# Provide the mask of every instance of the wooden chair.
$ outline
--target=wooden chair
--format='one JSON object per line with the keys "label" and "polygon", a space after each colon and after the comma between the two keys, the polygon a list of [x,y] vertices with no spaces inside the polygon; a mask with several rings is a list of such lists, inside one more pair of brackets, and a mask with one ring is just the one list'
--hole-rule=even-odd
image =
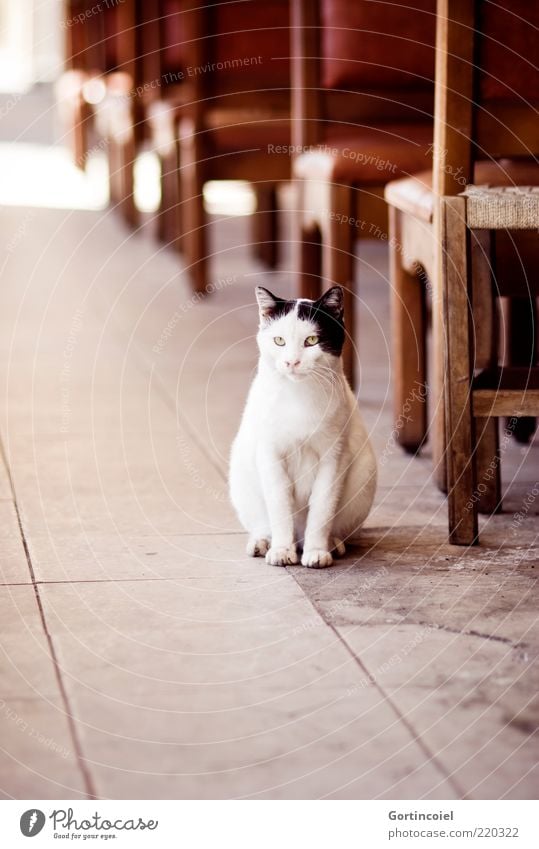
{"label": "wooden chair", "polygon": [[433,134],[433,105],[435,0],[416,0],[407,3],[334,0],[292,0],[293,83],[293,146],[299,153],[292,167],[298,191],[298,253],[299,289],[302,297],[318,297],[322,281],[342,284],[345,290],[348,337],[344,352],[346,372],[352,381],[354,376],[354,243],[357,238],[387,238],[387,209],[382,197],[385,183],[394,177],[412,173],[429,163]]}
{"label": "wooden chair", "polygon": [[179,84],[151,107],[148,118],[153,146],[161,158],[163,203],[160,225],[161,235],[183,251],[197,292],[207,291],[209,253],[206,218],[203,203],[203,185],[209,180],[248,180],[255,186],[258,202],[253,240],[257,255],[271,266],[276,262],[277,228],[276,185],[291,178],[290,157],[271,155],[271,149],[277,145],[290,147],[290,79],[288,53],[289,27],[288,0],[278,0],[269,4],[254,2],[221,2],[209,4],[194,4],[181,0],[170,0],[163,12],[170,25],[162,31],[162,45],[168,52],[168,74],[181,78]]}
{"label": "wooden chair", "polygon": [[155,78],[155,54],[152,49],[154,28],[154,16],[151,5],[140,0],[125,0],[120,4],[107,5],[101,13],[107,72],[103,78],[103,93],[96,107],[98,125],[106,143],[109,165],[110,199],[130,226],[137,227],[139,217],[134,198],[134,169],[136,157],[146,138],[145,114],[149,103],[156,98],[159,80]]}
{"label": "wooden chair", "polygon": [[90,140],[93,132],[94,112],[92,100],[88,96],[94,87],[95,82],[105,73],[105,60],[101,30],[102,20],[99,15],[90,15],[92,3],[87,0],[68,0],[64,6],[63,24],[65,35],[65,69],[56,84],[56,96],[61,122],[64,128],[64,138],[70,150],[74,164],[85,171],[91,145]]}
{"label": "wooden chair", "polygon": [[[287,147],[290,143],[290,70],[288,56],[289,32],[289,0],[277,0],[271,3],[217,3],[205,9],[192,10],[187,13],[186,27],[190,33],[188,44],[188,67],[195,69],[225,65],[217,74],[212,71],[194,74],[195,96],[188,109],[181,110],[177,126],[179,148],[182,213],[187,225],[182,231],[186,256],[197,292],[206,290],[208,276],[208,249],[207,228],[202,196],[204,183],[209,180],[248,180],[254,185],[259,205],[254,219],[255,227],[254,239],[259,257],[272,266],[276,260],[277,230],[276,186],[291,177],[290,160],[270,153],[275,146]],[[192,5],[183,1],[184,8]]]}
{"label": "wooden chair", "polygon": [[[199,94],[190,63],[193,58],[189,42],[188,22],[183,14],[184,6],[180,0],[156,0],[150,37],[151,45],[146,47],[145,55],[149,61],[154,56],[154,72],[151,77],[160,80],[158,95],[147,107],[145,120],[148,127],[149,145],[158,157],[160,166],[161,200],[157,218],[157,235],[159,239],[181,251],[184,244],[182,237],[182,206],[180,192],[180,169],[178,137],[178,128],[183,109],[194,102]],[[257,213],[253,218],[253,249],[258,258],[272,268],[277,263],[277,205],[274,186],[259,184],[255,188],[257,196]],[[214,25],[219,29],[223,22],[217,21]],[[238,20],[241,29],[245,27],[245,22]],[[244,10],[238,8],[237,15],[242,14]],[[226,109],[226,100],[221,106]],[[231,22],[232,28],[238,28]]]}
{"label": "wooden chair", "polygon": [[153,19],[150,5],[138,0],[124,0],[120,3],[107,4],[98,9],[90,0],[71,0],[66,5],[65,15],[67,71],[61,76],[56,89],[60,111],[75,163],[84,170],[91,147],[90,140],[92,134],[107,153],[109,165],[110,198],[130,225],[136,226],[138,216],[134,201],[134,162],[145,136],[144,114],[148,103],[157,94],[150,81],[154,80],[154,52],[145,53],[145,45],[150,44]]}
{"label": "wooden chair", "polygon": [[147,107],[145,119],[147,124],[149,145],[159,159],[161,192],[160,207],[157,216],[157,237],[164,242],[180,250],[182,227],[180,193],[180,177],[177,138],[177,126],[181,108],[194,100],[196,95],[191,78],[188,74],[185,47],[187,38],[182,21],[182,8],[179,0],[157,0],[154,4],[154,19],[150,35],[151,43],[146,50],[146,56],[154,62],[154,78],[159,80],[158,96]]}
{"label": "wooden chair", "polygon": [[[533,35],[539,25],[539,8],[519,0],[494,4],[485,1],[439,0],[439,25],[437,75],[436,154],[448,169],[464,162],[465,191],[446,193],[440,204],[443,313],[445,320],[445,396],[450,542],[464,546],[478,541],[478,498],[490,488],[489,468],[484,463],[486,456],[494,457],[499,472],[499,456],[492,453],[498,418],[539,415],[539,370],[532,361],[527,368],[500,365],[495,347],[489,361],[478,357],[474,341],[479,323],[493,320],[495,299],[522,295],[523,284],[528,297],[528,311],[536,319],[537,274],[539,270],[539,181],[537,115],[539,104],[539,75],[535,63]],[[503,157],[519,158],[521,181],[516,181],[508,161],[500,167],[508,178],[483,184],[475,163],[479,157],[499,160]],[[508,270],[500,261],[504,240],[497,237],[512,231],[522,234],[520,260],[526,276],[521,281],[514,261]],[[499,478],[490,507],[499,507]],[[491,447],[487,455],[481,448],[487,433]],[[482,300],[477,299],[478,282]]]}
{"label": "wooden chair", "polygon": [[[529,158],[530,149],[517,138],[521,121],[528,129],[536,117],[531,109],[525,109],[515,93],[533,82],[531,19],[538,11],[523,1],[495,4],[460,1],[439,4],[437,36],[435,151],[433,170],[387,184],[385,194],[389,207],[390,225],[393,373],[395,418],[401,422],[398,438],[404,450],[414,453],[420,448],[427,434],[427,414],[425,402],[410,390],[417,383],[427,383],[425,342],[426,296],[430,291],[432,308],[432,357],[428,376],[430,401],[432,408],[430,434],[435,475],[440,488],[446,489],[445,434],[443,391],[444,359],[444,331],[441,289],[441,227],[439,196],[458,196],[469,182],[502,186],[533,184],[537,178],[536,166]],[[491,366],[496,350],[489,277],[482,271],[480,237],[476,237],[470,259],[474,269],[473,301],[477,312],[475,352],[477,366]],[[514,280],[523,257],[525,267],[538,262],[528,233],[519,235],[516,242],[500,231],[492,246],[497,270],[510,269]],[[498,448],[497,426],[493,420],[481,428],[476,454],[478,465],[488,467]],[[491,511],[499,501],[499,474],[492,476],[480,498],[480,509]],[[477,97],[474,91],[479,84],[483,108],[471,109]],[[474,26],[487,31],[488,37],[472,39]],[[465,15],[472,30],[457,22]],[[408,413],[404,423],[401,414],[405,403]],[[519,45],[520,55],[515,56],[513,45]],[[481,51],[472,59],[471,48]]]}

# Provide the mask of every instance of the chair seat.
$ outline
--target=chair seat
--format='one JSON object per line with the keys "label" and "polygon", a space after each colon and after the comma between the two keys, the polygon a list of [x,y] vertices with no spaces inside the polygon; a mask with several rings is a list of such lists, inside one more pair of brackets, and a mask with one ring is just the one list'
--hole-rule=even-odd
{"label": "chair seat", "polygon": [[[291,129],[289,115],[273,110],[261,108],[258,112],[252,109],[224,108],[220,106],[216,108],[208,108],[204,117],[204,127],[199,132],[217,152],[236,152],[240,150],[265,152],[285,160],[290,160]],[[178,90],[174,98],[157,101],[148,108],[147,116],[153,143],[161,153],[170,152],[179,136],[194,132],[191,117],[185,117],[184,104],[189,102],[192,93],[186,87],[178,86]]]}
{"label": "chair seat", "polygon": [[252,112],[231,115],[225,124],[221,124],[209,127],[204,131],[215,148],[218,152],[247,151],[265,153],[285,161],[290,165],[291,160],[289,151],[291,140],[291,128],[288,116],[272,117],[262,115],[258,116]]}
{"label": "chair seat", "polygon": [[432,188],[432,170],[418,173],[412,177],[404,178],[390,182],[386,185],[384,195],[389,206],[394,207],[419,219],[430,223],[432,221],[434,204]]}
{"label": "chair seat", "polygon": [[133,116],[135,101],[133,79],[129,74],[122,72],[114,72],[101,79],[104,85],[103,95],[95,106],[96,116],[96,124],[99,132],[103,137],[112,138],[121,143],[132,137],[134,120]]}
{"label": "chair seat", "polygon": [[[217,153],[239,153],[266,154],[281,163],[287,163],[287,169],[290,173],[290,145],[291,131],[289,118],[255,114],[251,111],[242,113],[235,111],[228,116],[225,123],[212,123],[208,114],[205,128],[198,131],[198,135]],[[179,138],[191,136],[194,132],[194,125],[189,117],[180,121],[177,131]],[[225,121],[225,116],[221,113],[220,120]]]}
{"label": "chair seat", "polygon": [[61,115],[71,112],[75,106],[83,102],[91,106],[96,102],[93,99],[86,97],[86,91],[94,89],[100,79],[100,74],[77,70],[69,70],[62,74],[55,84],[55,94],[58,107]]}
{"label": "chair seat", "polygon": [[182,108],[188,100],[191,89],[186,92],[186,87],[179,85],[172,95],[168,93],[166,98],[150,103],[147,110],[147,120],[153,146],[161,156],[166,156],[174,151],[176,140],[176,127]]}
{"label": "chair seat", "polygon": [[[432,171],[424,171],[413,176],[388,183],[385,189],[385,199],[389,205],[420,219],[428,222],[432,221],[434,205],[434,195],[432,189]],[[539,165],[532,162],[506,159],[498,162],[476,162],[474,177],[474,186],[481,185],[500,187],[529,186],[539,186]],[[465,179],[456,175],[457,180]],[[537,220],[533,226],[538,227]],[[533,196],[538,197],[534,191]]]}
{"label": "chair seat", "polygon": [[84,86],[90,78],[91,75],[86,71],[76,70],[72,69],[64,72],[58,79],[55,84],[55,94],[59,101],[67,100],[80,95]]}
{"label": "chair seat", "polygon": [[375,127],[359,127],[355,129],[328,131],[325,144],[301,153],[294,162],[294,173],[297,178],[340,182],[352,185],[357,183],[376,185],[381,185],[398,176],[411,174],[430,164],[433,130],[431,122],[416,124],[388,124]]}
{"label": "chair seat", "polygon": [[470,228],[481,229],[508,229],[517,230],[537,229],[539,225],[539,186],[506,186],[494,187],[470,185],[462,194],[467,199],[466,208],[466,216],[467,224]]}

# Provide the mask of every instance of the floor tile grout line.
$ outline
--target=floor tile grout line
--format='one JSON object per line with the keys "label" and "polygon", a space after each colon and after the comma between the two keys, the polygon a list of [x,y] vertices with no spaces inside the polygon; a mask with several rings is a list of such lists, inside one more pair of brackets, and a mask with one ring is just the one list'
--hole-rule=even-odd
{"label": "floor tile grout line", "polygon": [[[373,684],[394,713],[423,752],[453,789],[459,799],[466,799],[467,795],[463,791],[450,773],[445,768],[443,764],[429,748],[410,722],[404,716],[394,701],[376,679]],[[371,679],[371,675],[361,659],[355,652],[331,622],[327,621],[317,604],[307,594],[293,573],[287,570],[317,615],[327,627],[331,630],[353,660],[363,675]]]}
{"label": "floor tile grout line", "polygon": [[85,795],[87,799],[94,799],[98,798],[92,777],[85,762],[82,746],[73,716],[70,702],[62,676],[57,654],[51,634],[48,628],[46,617],[41,598],[24,529],[15,490],[13,478],[7,460],[3,439],[0,434],[0,456],[7,475],[12,495],[12,501],[15,511],[22,544],[29,571],[43,630],[47,641],[54,670],[72,741],[75,754],[85,789]]}
{"label": "floor tile grout line", "polygon": [[[164,531],[161,535],[160,539],[165,539],[168,541],[178,539],[183,539],[186,537],[201,537],[232,536],[246,536],[246,531],[241,530],[235,531],[224,531],[219,530],[215,531],[191,532],[180,533],[176,532],[169,534]],[[139,535],[130,537],[137,540],[148,540],[155,539],[158,534]],[[78,541],[79,537],[68,536],[64,536],[56,534],[55,536],[57,540],[70,542],[74,539]],[[0,537],[0,540],[4,541],[12,539],[19,539],[19,536],[10,536]],[[50,539],[50,534],[33,535],[39,539]],[[13,503],[13,499],[11,497],[8,502]],[[124,552],[113,552],[116,553],[126,553]]]}
{"label": "floor tile grout line", "polygon": [[[103,583],[109,584],[114,583],[137,583],[158,582],[181,583],[192,580],[201,580],[201,576],[197,575],[186,576],[145,578],[136,578],[130,577],[122,578],[84,579],[70,578],[54,580],[39,580],[22,582],[0,582],[0,588],[5,587],[13,587],[26,586],[30,587],[39,586],[64,585],[73,585]],[[216,576],[209,576],[203,577],[203,580],[214,581]]]}
{"label": "floor tile grout line", "polygon": [[[468,798],[466,794],[454,779],[452,775],[434,753],[430,749],[421,736],[415,729],[413,725],[402,713],[392,698],[385,690],[379,682],[375,680],[373,684],[378,690],[381,695],[387,702],[399,720],[405,727],[411,736],[416,742],[431,763],[433,763],[438,771],[454,790],[460,800]],[[332,623],[326,623],[338,639],[355,662],[363,674],[371,678],[371,674],[361,659],[354,651]]]}

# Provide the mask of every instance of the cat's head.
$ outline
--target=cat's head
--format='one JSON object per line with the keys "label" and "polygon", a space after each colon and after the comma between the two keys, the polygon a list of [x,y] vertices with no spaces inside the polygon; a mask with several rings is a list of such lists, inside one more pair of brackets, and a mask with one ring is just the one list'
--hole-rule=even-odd
{"label": "cat's head", "polygon": [[343,317],[343,289],[335,285],[316,301],[304,299],[287,300],[273,294],[263,287],[256,287],[256,295],[259,307],[260,324],[257,339],[261,354],[280,373],[293,380],[301,379],[311,373],[335,366],[335,362],[341,355],[345,337]]}

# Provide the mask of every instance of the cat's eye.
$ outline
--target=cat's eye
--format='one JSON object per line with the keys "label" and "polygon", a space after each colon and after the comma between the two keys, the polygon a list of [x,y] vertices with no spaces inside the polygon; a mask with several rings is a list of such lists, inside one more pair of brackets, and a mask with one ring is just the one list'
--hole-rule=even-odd
{"label": "cat's eye", "polygon": [[275,344],[279,346],[283,346],[286,344],[284,338],[279,336],[275,336],[274,339]]}
{"label": "cat's eye", "polygon": [[312,336],[308,336],[305,340],[305,346],[309,347],[313,346],[317,344],[320,338],[316,335],[310,335]]}

